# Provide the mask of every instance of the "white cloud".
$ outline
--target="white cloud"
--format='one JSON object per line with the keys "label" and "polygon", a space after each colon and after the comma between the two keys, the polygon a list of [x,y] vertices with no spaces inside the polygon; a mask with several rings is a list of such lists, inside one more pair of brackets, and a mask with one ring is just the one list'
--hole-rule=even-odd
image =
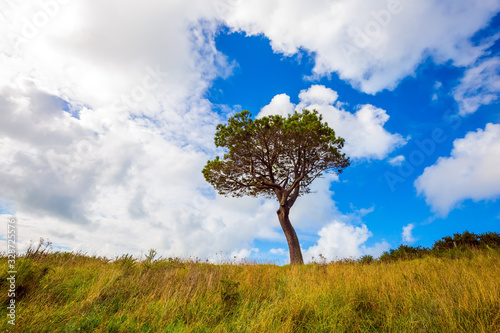
{"label": "white cloud", "polygon": [[[232,67],[215,47],[216,22],[204,20],[216,14],[212,2],[194,1],[122,5],[119,1],[70,2],[51,9],[55,11],[43,27],[31,18],[46,15],[48,10],[39,3],[27,3],[9,8],[9,2],[0,2],[0,29],[9,33],[0,35],[0,46],[4,52],[0,59],[0,109],[0,177],[2,206],[6,203],[19,220],[19,233],[22,243],[42,236],[67,249],[110,255],[129,253],[136,255],[155,247],[161,255],[209,257],[221,252],[245,256],[252,249],[251,243],[255,238],[276,240],[279,236],[274,204],[254,198],[235,199],[216,196],[204,180],[201,171],[207,160],[215,154],[212,145],[215,126],[222,119],[211,111],[211,105],[203,96],[214,78],[228,76]],[[26,34],[32,23],[40,25],[32,35]]]}
{"label": "white cloud", "polygon": [[252,254],[256,254],[260,251],[256,248],[252,248],[250,249],[242,249],[238,251],[233,251],[230,256],[233,262],[237,263],[241,263],[246,261]]}
{"label": "white cloud", "polygon": [[490,104],[496,102],[500,96],[500,57],[494,57],[481,61],[466,71],[459,84],[455,89],[453,94],[456,101],[459,103],[460,113],[462,115],[473,113],[481,106]]}
{"label": "white cloud", "polygon": [[412,232],[414,228],[414,224],[411,223],[403,227],[402,236],[403,242],[408,243],[413,243],[417,240],[413,237]]}
{"label": "white cloud", "polygon": [[444,63],[451,60],[454,65],[465,66],[474,62],[492,42],[490,41],[476,46],[469,40],[477,31],[486,26],[500,8],[500,2],[493,0],[467,1],[449,1],[427,0],[420,1],[398,0],[393,1],[379,0],[368,1],[358,0],[333,2],[320,0],[306,3],[298,0],[263,0],[259,1],[234,1],[235,6],[224,15],[227,24],[237,30],[241,30],[251,35],[263,34],[270,39],[273,49],[286,55],[296,54],[301,50],[314,54],[315,64],[312,76],[322,76],[335,72],[354,86],[368,93],[375,93],[384,89],[393,89],[403,77],[414,74],[417,67],[430,56],[438,63]]}
{"label": "white cloud", "polygon": [[405,161],[405,157],[402,155],[398,155],[388,160],[388,163],[394,166],[399,166]]}
{"label": "white cloud", "polygon": [[316,245],[309,247],[304,253],[305,260],[310,261],[314,257],[316,261],[320,258],[320,254],[329,261],[344,258],[358,258],[366,254],[378,256],[389,249],[389,244],[385,242],[375,244],[373,247],[367,247],[363,245],[372,235],[367,226],[363,224],[356,226],[337,221],[335,221],[323,227],[318,233],[319,239]]}
{"label": "white cloud", "polygon": [[455,140],[453,149],[450,157],[442,157],[433,165],[425,169],[423,173],[415,182],[415,186],[418,192],[426,197],[426,201],[434,211],[444,216],[458,204],[464,200],[469,199],[476,201],[497,198],[500,194],[500,139],[500,124],[489,123],[484,130],[479,129],[475,132],[470,132],[462,139]]}
{"label": "white cloud", "polygon": [[371,247],[362,246],[363,255],[370,255],[375,258],[376,258],[380,257],[383,253],[390,250],[390,244],[385,241],[381,241],[383,242],[378,242],[376,243]]}
{"label": "white cloud", "polygon": [[308,90],[302,90],[299,94],[300,104],[305,105],[333,105],[337,101],[338,97],[338,93],[322,85],[312,85]]}
{"label": "white cloud", "polygon": [[317,230],[330,221],[333,215],[340,218],[344,215],[337,208],[333,199],[334,193],[331,189],[332,183],[337,182],[338,180],[338,176],[334,174],[325,174],[322,178],[316,179],[314,183],[310,186],[312,192],[298,199],[290,211],[290,219],[295,228],[306,233]]}
{"label": "white cloud", "polygon": [[275,96],[270,103],[261,110],[257,117],[261,117],[265,115],[278,114],[285,116],[293,110],[310,109],[315,109],[323,115],[323,119],[336,131],[336,135],[342,137],[346,140],[344,150],[350,158],[383,159],[396,148],[405,144],[406,140],[400,134],[392,134],[383,128],[389,117],[386,111],[369,104],[359,106],[356,112],[352,113],[342,109],[337,101],[338,97],[338,93],[331,89],[321,85],[314,85],[307,89],[301,91],[299,95],[300,101],[298,105],[294,106],[290,101],[290,97],[284,94]]}
{"label": "white cloud", "polygon": [[285,94],[281,94],[274,96],[270,103],[262,108],[257,117],[263,117],[277,114],[285,116],[293,113],[295,109],[295,105],[290,102],[290,97]]}
{"label": "white cloud", "polygon": [[276,255],[284,255],[288,254],[288,250],[282,249],[284,248],[273,248],[269,250],[270,253]]}

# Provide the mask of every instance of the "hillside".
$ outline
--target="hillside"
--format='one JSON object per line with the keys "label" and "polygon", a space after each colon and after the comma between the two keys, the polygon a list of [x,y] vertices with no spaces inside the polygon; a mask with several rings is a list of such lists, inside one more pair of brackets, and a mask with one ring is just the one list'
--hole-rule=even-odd
{"label": "hillside", "polygon": [[[140,263],[127,255],[114,260],[71,253],[33,253],[17,260],[17,307],[15,332],[375,332],[494,332],[500,325],[500,250],[495,247],[442,250],[441,255],[429,254],[410,260],[394,259],[376,260],[347,260],[331,263],[318,263],[301,266],[281,266],[253,263],[216,265],[204,262],[186,261],[171,258],[155,260],[153,255]],[[6,320],[6,272],[2,276],[2,302],[0,331],[6,331],[11,327]],[[7,259],[4,254],[0,259],[2,271],[6,271]]]}

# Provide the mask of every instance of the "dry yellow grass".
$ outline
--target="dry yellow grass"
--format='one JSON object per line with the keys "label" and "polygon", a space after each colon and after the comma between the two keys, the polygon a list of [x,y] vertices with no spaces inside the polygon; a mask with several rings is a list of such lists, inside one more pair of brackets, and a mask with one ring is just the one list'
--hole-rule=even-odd
{"label": "dry yellow grass", "polygon": [[[253,264],[237,265],[219,265],[171,260],[136,263],[129,259],[114,262],[72,254],[52,254],[36,259],[18,259],[18,287],[24,290],[18,297],[17,321],[13,332],[453,332],[500,332],[500,251],[486,249],[458,259],[427,257],[407,261],[377,262],[366,264],[348,262],[323,265],[315,264],[297,267]],[[0,331],[6,331],[10,327],[6,320],[6,308],[2,305]],[[2,279],[2,302],[6,300],[5,275]],[[2,268],[6,272],[6,258],[1,258]]]}

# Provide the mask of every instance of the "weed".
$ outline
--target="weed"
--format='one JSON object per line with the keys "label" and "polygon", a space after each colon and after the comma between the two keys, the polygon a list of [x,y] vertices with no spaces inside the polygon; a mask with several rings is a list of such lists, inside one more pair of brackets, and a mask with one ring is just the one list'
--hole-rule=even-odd
{"label": "weed", "polygon": [[33,242],[31,241],[27,250],[24,256],[27,260],[28,259],[38,260],[46,256],[50,251],[52,242],[51,242],[47,240],[46,242],[44,238],[40,238],[39,243],[35,246]]}

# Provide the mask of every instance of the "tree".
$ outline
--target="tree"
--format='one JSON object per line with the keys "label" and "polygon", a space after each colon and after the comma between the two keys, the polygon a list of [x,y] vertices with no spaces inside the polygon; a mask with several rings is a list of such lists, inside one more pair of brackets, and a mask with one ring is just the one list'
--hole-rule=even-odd
{"label": "tree", "polygon": [[289,218],[290,209],[300,195],[310,193],[310,184],[325,172],[334,172],[339,174],[350,164],[349,159],[341,151],[344,144],[344,138],[336,138],[334,130],[328,127],[327,123],[322,123],[322,116],[316,111],[304,110],[285,117],[277,115],[252,120],[250,111],[243,111],[230,118],[227,124],[219,124],[216,129],[215,146],[225,148],[225,153],[222,159],[218,156],[213,160],[209,160],[202,172],[206,180],[222,195],[230,195],[240,197],[245,195],[254,196],[276,197],[279,203],[277,214],[288,244],[291,265],[303,264],[303,258],[298,238]]}

